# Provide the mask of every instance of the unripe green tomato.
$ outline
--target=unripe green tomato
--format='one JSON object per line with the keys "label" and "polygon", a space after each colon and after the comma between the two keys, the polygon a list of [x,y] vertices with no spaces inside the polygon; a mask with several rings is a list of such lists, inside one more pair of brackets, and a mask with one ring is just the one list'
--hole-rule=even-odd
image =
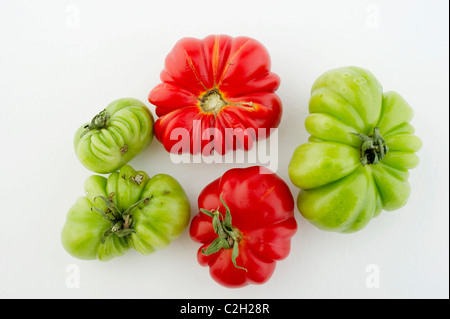
{"label": "unripe green tomato", "polygon": [[85,197],[80,197],[68,212],[66,221],[61,234],[62,245],[68,253],[74,257],[85,260],[97,259],[104,261],[123,255],[128,249],[132,248],[145,255],[166,247],[183,232],[189,223],[190,215],[190,204],[183,188],[173,177],[165,174],[159,174],[150,178],[146,173],[141,171],[137,172],[126,164],[119,172],[114,172],[107,178],[97,175],[90,176],[85,183]]}
{"label": "unripe green tomato", "polygon": [[371,72],[357,67],[343,67],[326,72],[317,79],[312,88],[309,109],[310,113],[305,122],[306,129],[311,135],[308,143],[301,145],[295,150],[289,165],[289,176],[293,183],[301,189],[297,201],[298,210],[311,223],[324,230],[348,233],[360,230],[384,209],[388,211],[396,210],[406,204],[410,193],[410,186],[408,182],[409,170],[418,165],[419,159],[415,153],[421,148],[422,142],[414,133],[414,129],[409,123],[413,116],[413,111],[406,101],[396,92],[383,92],[381,85]]}
{"label": "unripe green tomato", "polygon": [[94,117],[90,124],[83,125],[76,133],[74,139],[74,145],[76,154],[82,164],[87,168],[96,173],[105,174],[114,172],[127,163],[151,143],[154,134],[153,131],[154,120],[152,114],[143,102],[133,98],[123,98],[112,102],[104,110]]}

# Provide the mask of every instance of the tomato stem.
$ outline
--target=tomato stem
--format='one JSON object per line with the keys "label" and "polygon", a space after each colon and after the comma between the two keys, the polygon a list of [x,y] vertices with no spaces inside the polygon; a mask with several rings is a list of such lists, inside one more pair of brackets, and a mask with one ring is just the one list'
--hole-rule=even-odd
{"label": "tomato stem", "polygon": [[385,142],[384,138],[381,135],[378,127],[375,127],[372,135],[367,136],[367,135],[355,133],[351,133],[362,139],[361,149],[361,156],[360,161],[362,165],[375,165],[379,163],[385,156],[389,149]]}
{"label": "tomato stem", "polygon": [[91,123],[87,125],[83,128],[86,130],[81,133],[80,138],[82,137],[90,131],[93,130],[99,130],[107,127],[109,119],[110,119],[111,115],[105,111],[107,110],[103,110],[92,119]]}
{"label": "tomato stem", "polygon": [[236,228],[232,226],[232,220],[231,213],[229,208],[223,199],[221,193],[220,198],[222,203],[226,210],[225,219],[222,215],[218,210],[209,211],[205,209],[200,209],[201,212],[211,217],[214,230],[219,236],[210,244],[206,250],[202,248],[202,254],[206,255],[210,255],[216,253],[222,249],[233,249],[232,254],[232,261],[234,266],[239,269],[248,270],[245,268],[236,265],[236,259],[239,254],[239,243],[242,238],[242,233]]}
{"label": "tomato stem", "polygon": [[91,210],[96,212],[100,214],[103,218],[111,223],[111,228],[105,231],[101,239],[102,245],[105,241],[106,237],[116,234],[119,237],[124,237],[134,233],[138,235],[136,231],[132,228],[133,224],[132,213],[141,203],[148,204],[150,198],[146,198],[142,199],[131,206],[122,213],[114,203],[112,199],[116,193],[111,193],[108,197],[102,196],[98,196],[94,198],[94,202],[98,198],[102,199],[107,208],[105,212],[97,207],[92,207]]}
{"label": "tomato stem", "polygon": [[216,116],[225,105],[229,104],[225,101],[217,88],[214,88],[203,95],[202,99],[200,100],[201,104],[200,103],[202,110],[206,113],[212,113]]}

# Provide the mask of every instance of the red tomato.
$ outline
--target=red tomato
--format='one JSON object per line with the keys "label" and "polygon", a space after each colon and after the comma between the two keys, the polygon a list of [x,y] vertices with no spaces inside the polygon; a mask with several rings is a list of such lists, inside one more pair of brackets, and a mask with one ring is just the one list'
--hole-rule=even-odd
{"label": "red tomato", "polygon": [[220,284],[229,287],[240,287],[250,284],[261,284],[269,280],[275,269],[276,262],[289,256],[291,237],[296,233],[297,225],[294,215],[294,200],[289,188],[284,181],[268,169],[260,166],[254,166],[242,169],[238,168],[229,170],[220,178],[207,185],[202,191],[198,199],[198,204],[200,211],[193,219],[190,226],[190,235],[193,240],[203,244],[198,251],[197,255],[199,263],[203,266],[209,266],[212,278]]}
{"label": "red tomato", "polygon": [[277,128],[280,122],[282,113],[281,99],[274,93],[278,88],[280,83],[279,77],[270,71],[270,58],[268,52],[262,44],[252,38],[244,37],[233,38],[225,35],[211,35],[204,39],[184,38],[178,42],[166,58],[165,67],[160,76],[162,82],[151,91],[148,98],[150,102],[156,106],[156,113],[159,117],[155,124],[155,136],[164,146],[167,151],[174,153],[190,152],[197,155],[201,150],[203,155],[210,155],[213,150],[221,154],[238,148],[248,150],[256,140],[270,136],[270,128]]}

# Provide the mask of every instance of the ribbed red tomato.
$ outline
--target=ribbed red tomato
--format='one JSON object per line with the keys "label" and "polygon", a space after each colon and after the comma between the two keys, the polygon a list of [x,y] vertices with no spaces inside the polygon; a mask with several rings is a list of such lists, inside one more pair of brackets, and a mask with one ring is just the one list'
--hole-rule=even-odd
{"label": "ribbed red tomato", "polygon": [[172,153],[189,153],[208,155],[215,151],[221,154],[238,148],[247,150],[252,147],[254,141],[268,137],[272,129],[278,127],[282,113],[282,102],[275,92],[280,84],[280,78],[272,72],[269,54],[263,45],[254,39],[247,37],[232,37],[225,35],[212,35],[203,39],[185,38],[180,40],[166,57],[164,68],[160,76],[162,82],[149,93],[149,102],[156,106],[156,113],[159,117],[155,124],[155,136],[164,146],[166,150]]}
{"label": "ribbed red tomato", "polygon": [[201,265],[210,267],[210,274],[215,281],[227,287],[240,287],[250,284],[261,284],[269,280],[275,269],[276,261],[286,258],[289,254],[291,245],[291,237],[296,233],[297,225],[294,214],[294,201],[289,188],[283,180],[268,169],[260,166],[254,166],[247,168],[237,168],[228,170],[222,177],[212,182],[203,189],[198,199],[198,204],[200,211],[193,219],[190,226],[190,235],[193,240],[202,244],[197,253],[198,260]]}

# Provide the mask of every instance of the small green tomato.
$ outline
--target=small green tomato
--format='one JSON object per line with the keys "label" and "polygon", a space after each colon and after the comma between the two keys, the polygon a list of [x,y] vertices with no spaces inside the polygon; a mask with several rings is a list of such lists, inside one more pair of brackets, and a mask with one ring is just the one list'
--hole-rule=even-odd
{"label": "small green tomato", "polygon": [[87,168],[96,173],[105,174],[113,172],[126,164],[151,143],[154,134],[153,129],[154,120],[151,113],[144,103],[136,99],[130,98],[123,98],[112,102],[106,108],[93,118],[90,124],[83,125],[76,133],[74,139],[74,145],[76,154],[82,164]]}

